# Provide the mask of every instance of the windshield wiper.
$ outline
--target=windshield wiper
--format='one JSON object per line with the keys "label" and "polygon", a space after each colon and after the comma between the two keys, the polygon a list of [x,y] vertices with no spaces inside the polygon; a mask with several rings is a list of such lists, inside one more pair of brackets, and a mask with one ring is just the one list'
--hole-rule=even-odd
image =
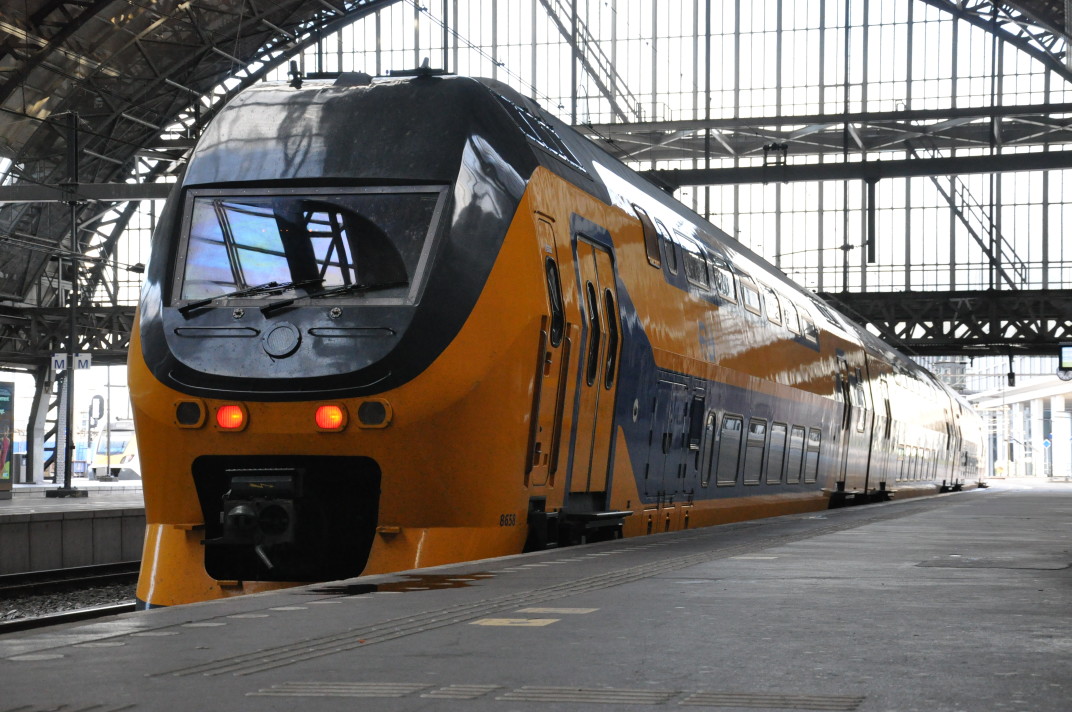
{"label": "windshield wiper", "polygon": [[[405,280],[366,284],[356,283],[336,286],[309,293],[305,298],[313,299],[346,294],[376,291],[406,286],[410,283]],[[260,308],[262,313],[267,316],[274,312],[292,305],[298,298],[290,298],[272,302]]]}
{"label": "windshield wiper", "polygon": [[280,294],[288,290],[296,289],[317,284],[322,284],[323,278],[314,278],[305,280],[286,282],[281,283],[273,281],[191,302],[178,308],[179,313],[183,316],[188,318],[188,313],[209,305],[216,300],[231,298],[239,298],[263,294]]}

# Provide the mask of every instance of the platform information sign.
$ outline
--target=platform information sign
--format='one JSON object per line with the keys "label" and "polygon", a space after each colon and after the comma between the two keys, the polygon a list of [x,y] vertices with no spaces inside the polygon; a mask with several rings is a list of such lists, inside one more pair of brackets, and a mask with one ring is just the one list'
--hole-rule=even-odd
{"label": "platform information sign", "polygon": [[14,384],[9,382],[0,382],[0,498],[5,499],[10,498],[10,493],[12,489],[12,450],[14,427]]}
{"label": "platform information sign", "polygon": [[[86,370],[92,368],[92,353],[81,353],[75,355],[74,366],[75,370]],[[58,374],[64,372],[67,368],[67,360],[68,354],[62,353],[57,353],[52,355],[52,364],[54,372]]]}

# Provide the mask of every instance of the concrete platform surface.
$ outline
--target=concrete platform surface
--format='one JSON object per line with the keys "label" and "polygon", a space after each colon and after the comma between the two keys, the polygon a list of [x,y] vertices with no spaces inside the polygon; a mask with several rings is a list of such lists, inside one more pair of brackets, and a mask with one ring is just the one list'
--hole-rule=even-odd
{"label": "concrete platform surface", "polygon": [[990,489],[544,552],[120,616],[110,621],[0,637],[0,709],[189,710],[447,710],[504,711],[680,709],[1067,712],[1072,706],[1072,486],[1002,483]]}

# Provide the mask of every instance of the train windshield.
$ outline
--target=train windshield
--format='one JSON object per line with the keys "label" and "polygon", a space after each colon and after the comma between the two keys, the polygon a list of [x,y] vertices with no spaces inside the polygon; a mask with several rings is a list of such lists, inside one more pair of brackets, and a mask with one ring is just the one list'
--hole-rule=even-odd
{"label": "train windshield", "polygon": [[262,288],[272,284],[300,286],[309,294],[324,293],[340,297],[400,303],[414,300],[418,294],[445,190],[435,187],[333,191],[192,191],[187,201],[183,242],[178,263],[178,300],[203,300],[223,297],[277,299],[279,291]]}

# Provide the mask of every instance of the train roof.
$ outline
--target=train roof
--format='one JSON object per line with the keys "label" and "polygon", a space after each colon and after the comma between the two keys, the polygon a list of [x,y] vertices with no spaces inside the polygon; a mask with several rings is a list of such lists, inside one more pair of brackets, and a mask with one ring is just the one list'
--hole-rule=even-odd
{"label": "train roof", "polygon": [[[238,181],[229,171],[240,171],[243,183],[262,174],[278,179],[361,178],[391,179],[401,166],[411,166],[429,181],[449,182],[456,177],[462,151],[479,124],[483,138],[494,141],[496,151],[511,170],[500,172],[520,191],[532,171],[540,165],[603,201],[632,214],[637,203],[654,218],[669,225],[671,239],[693,250],[699,244],[713,257],[724,260],[732,269],[793,295],[798,306],[804,303],[824,328],[860,345],[892,365],[898,372],[955,394],[919,365],[832,308],[740,242],[680,202],[517,90],[494,79],[443,75],[376,78],[346,72],[333,81],[308,81],[299,89],[282,82],[261,84],[237,96],[203,134],[183,182],[187,185]],[[323,138],[330,133],[347,137],[353,145],[329,145]],[[292,146],[281,166],[277,156],[279,143]]]}

